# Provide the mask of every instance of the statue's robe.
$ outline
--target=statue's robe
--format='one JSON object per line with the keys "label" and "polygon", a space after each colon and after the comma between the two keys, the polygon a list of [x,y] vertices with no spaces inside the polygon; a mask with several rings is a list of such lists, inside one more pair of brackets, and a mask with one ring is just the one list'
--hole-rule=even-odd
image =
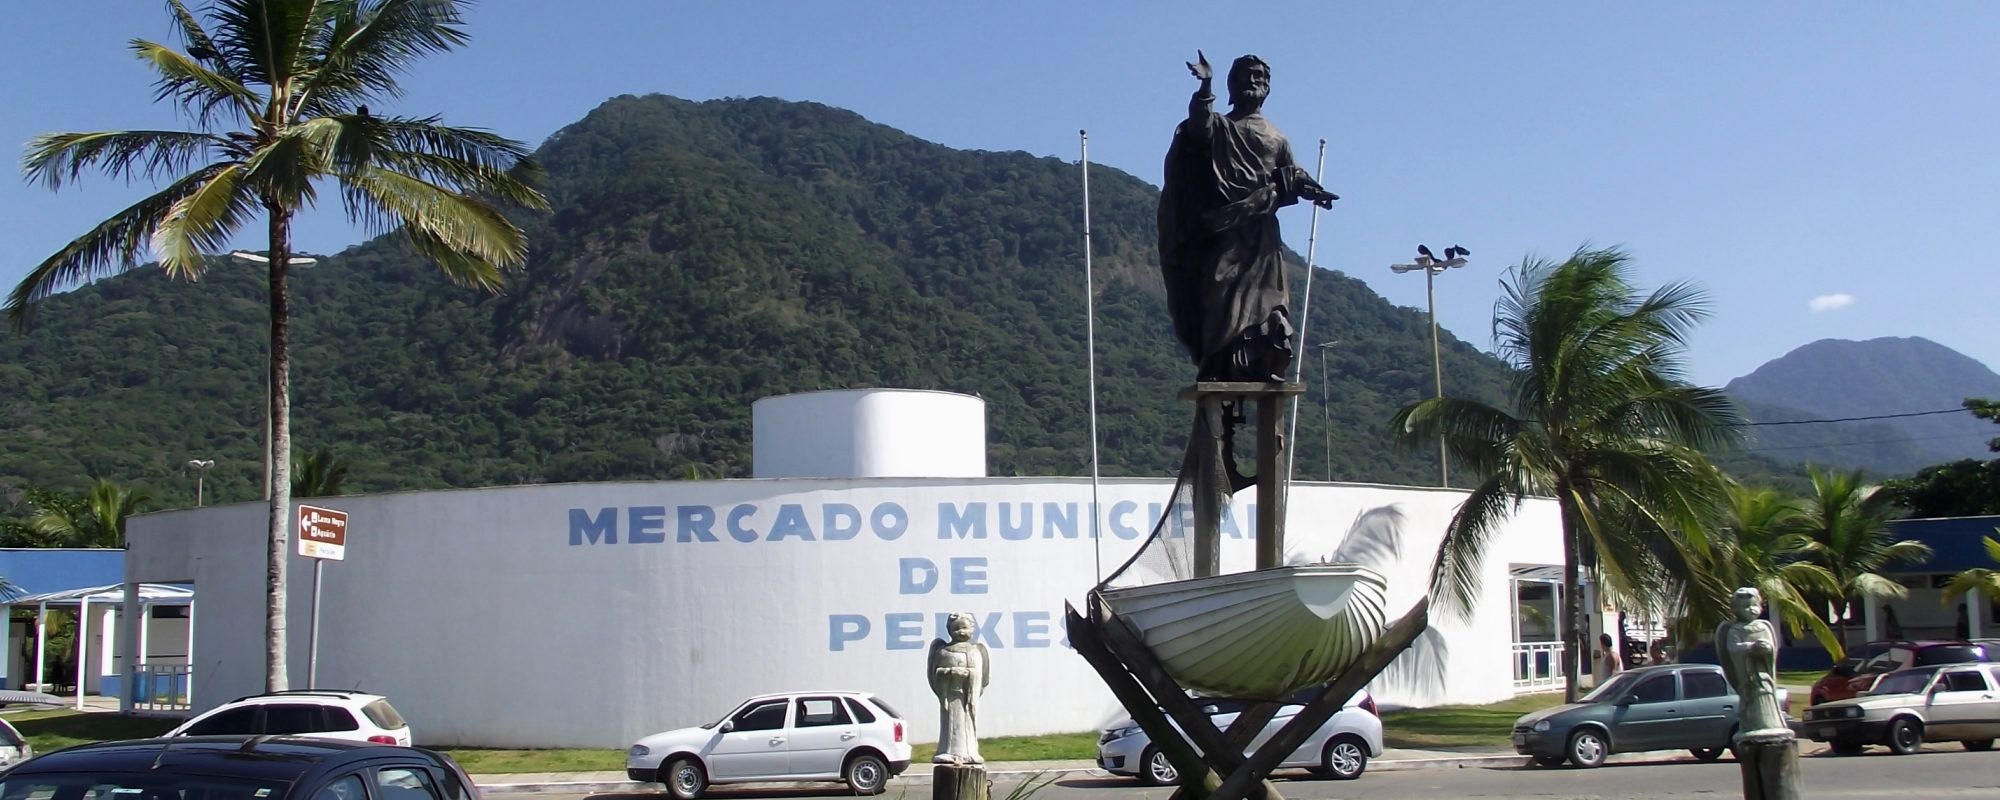
{"label": "statue's robe", "polygon": [[1159,249],[1170,314],[1176,336],[1197,366],[1200,380],[1279,380],[1292,360],[1287,282],[1276,210],[1297,202],[1293,175],[1299,175],[1287,139],[1259,113],[1240,117],[1212,112],[1213,94],[1198,91],[1192,100],[1188,118],[1177,127],[1168,151],[1158,218]]}

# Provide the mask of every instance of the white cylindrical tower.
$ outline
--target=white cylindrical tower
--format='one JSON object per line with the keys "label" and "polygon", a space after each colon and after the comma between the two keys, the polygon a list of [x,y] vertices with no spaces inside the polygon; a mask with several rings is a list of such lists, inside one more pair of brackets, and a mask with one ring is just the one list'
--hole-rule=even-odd
{"label": "white cylindrical tower", "polygon": [[753,477],[762,478],[986,477],[985,403],[979,397],[940,391],[889,389],[819,391],[763,398],[753,403]]}

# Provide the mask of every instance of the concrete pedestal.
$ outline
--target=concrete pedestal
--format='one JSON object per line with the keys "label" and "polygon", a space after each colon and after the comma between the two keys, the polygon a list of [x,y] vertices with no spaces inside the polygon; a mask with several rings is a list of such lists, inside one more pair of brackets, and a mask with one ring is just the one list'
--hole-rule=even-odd
{"label": "concrete pedestal", "polygon": [[1737,740],[1736,754],[1740,764],[1744,800],[1800,800],[1804,799],[1798,743],[1790,731],[1743,735]]}
{"label": "concrete pedestal", "polygon": [[984,765],[965,765],[939,764],[933,767],[933,800],[988,800],[990,783]]}

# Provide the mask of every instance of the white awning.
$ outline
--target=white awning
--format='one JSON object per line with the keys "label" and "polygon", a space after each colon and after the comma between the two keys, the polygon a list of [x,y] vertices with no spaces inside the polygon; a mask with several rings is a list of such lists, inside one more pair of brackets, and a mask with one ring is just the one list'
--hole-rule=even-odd
{"label": "white awning", "polygon": [[[0,600],[0,605],[69,607],[82,605],[86,600],[92,604],[123,604],[125,597],[125,586],[120,583],[104,586],[74,589]],[[141,605],[190,605],[194,598],[194,590],[180,584],[138,584],[138,600]]]}

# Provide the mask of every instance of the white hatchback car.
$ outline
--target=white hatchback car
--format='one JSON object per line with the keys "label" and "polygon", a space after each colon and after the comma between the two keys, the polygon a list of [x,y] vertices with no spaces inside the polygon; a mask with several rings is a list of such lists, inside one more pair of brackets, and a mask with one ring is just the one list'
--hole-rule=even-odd
{"label": "white hatchback car", "polygon": [[5,718],[0,718],[0,771],[13,764],[28,760],[34,756],[33,748],[20,733]]}
{"label": "white hatchback car", "polygon": [[757,782],[799,782],[842,781],[857,795],[882,793],[889,779],[909,768],[912,750],[902,716],[879,697],[868,693],[824,691],[764,695],[748,699],[717,722],[650,735],[640,739],[628,750],[627,773],[633,781],[662,783],[678,800],[694,800],[714,784]]}
{"label": "white hatchback car", "polygon": [[[1369,759],[1382,755],[1382,724],[1371,695],[1361,690],[1281,763],[1281,767],[1302,767],[1335,779],[1355,779],[1363,773]],[[1113,774],[1136,776],[1149,785],[1173,785],[1181,779],[1176,769],[1150,741],[1148,735],[1129,718],[1110,725],[1102,732],[1098,749],[1098,766]],[[1198,704],[1219,729],[1226,730],[1252,702],[1234,699],[1196,698]],[[1246,749],[1246,755],[1270,739],[1301,710],[1310,690],[1294,695],[1261,730]]]}
{"label": "white hatchback car", "polygon": [[378,695],[332,690],[292,690],[238,698],[191,718],[164,735],[170,737],[180,736],[281,734],[405,746],[412,745],[412,733],[407,723],[386,698]]}

